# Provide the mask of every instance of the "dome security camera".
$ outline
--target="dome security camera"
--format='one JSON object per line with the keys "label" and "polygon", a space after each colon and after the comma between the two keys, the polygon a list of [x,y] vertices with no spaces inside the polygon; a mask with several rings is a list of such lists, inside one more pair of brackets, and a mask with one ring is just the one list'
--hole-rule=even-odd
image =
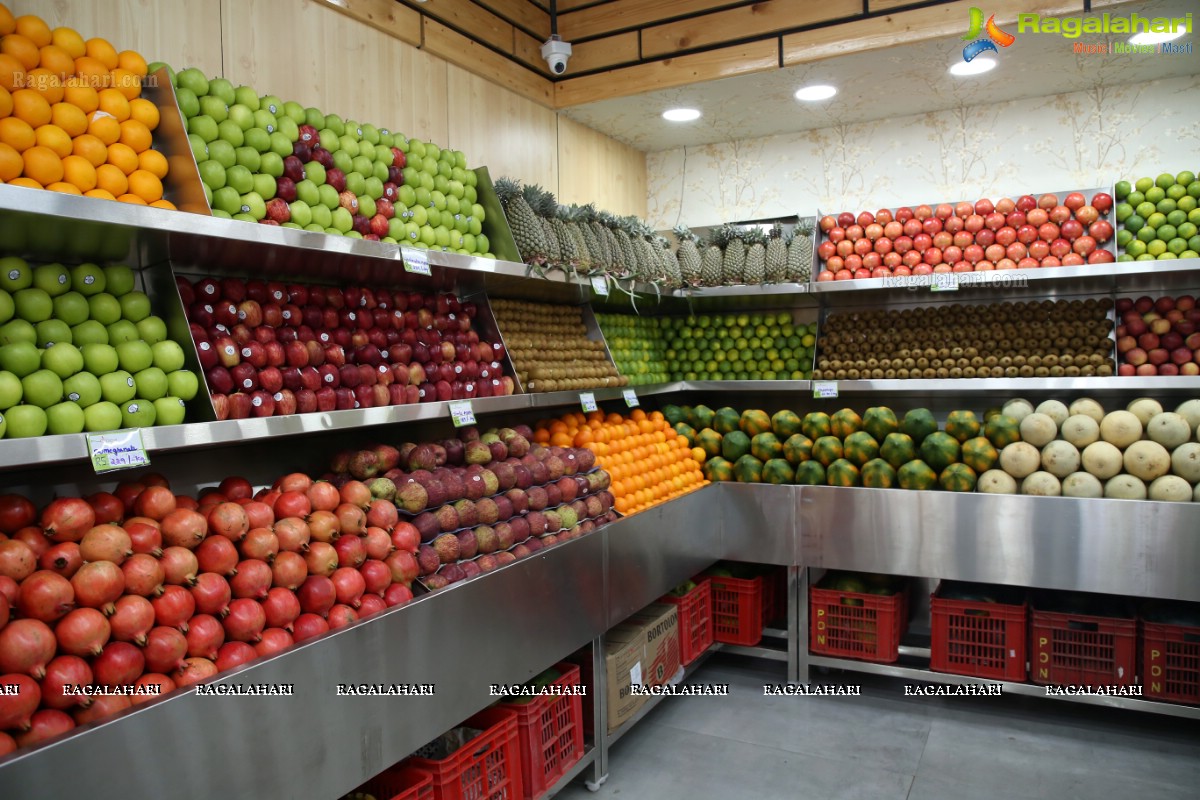
{"label": "dome security camera", "polygon": [[553,74],[558,75],[565,73],[569,59],[572,54],[572,45],[562,40],[560,36],[553,34],[541,46],[541,54]]}

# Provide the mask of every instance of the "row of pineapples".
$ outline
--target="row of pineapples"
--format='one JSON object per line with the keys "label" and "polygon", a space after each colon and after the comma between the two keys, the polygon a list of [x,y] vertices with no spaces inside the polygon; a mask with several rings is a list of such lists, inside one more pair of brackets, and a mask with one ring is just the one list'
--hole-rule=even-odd
{"label": "row of pineapples", "polygon": [[702,244],[686,227],[678,227],[673,231],[679,243],[678,256],[682,275],[686,283],[696,286],[755,285],[766,283],[808,283],[811,277],[813,245],[811,221],[802,221],[794,233],[785,237],[782,224],[776,222],[767,234],[757,227],[743,228],[728,224],[713,229]]}

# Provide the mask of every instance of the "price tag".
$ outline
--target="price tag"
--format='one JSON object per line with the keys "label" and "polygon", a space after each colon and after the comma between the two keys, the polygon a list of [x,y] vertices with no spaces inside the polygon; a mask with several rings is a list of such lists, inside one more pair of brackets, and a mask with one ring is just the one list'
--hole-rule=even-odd
{"label": "price tag", "polygon": [[117,470],[147,466],[151,463],[144,446],[140,429],[135,428],[108,432],[85,434],[90,457],[96,474]]}
{"label": "price tag", "polygon": [[594,394],[591,392],[584,392],[579,395],[582,408],[584,412],[590,412],[598,410],[598,408]]}
{"label": "price tag", "polygon": [[957,291],[959,287],[957,275],[953,273],[931,273],[931,292],[940,292]]}
{"label": "price tag", "polygon": [[838,398],[838,387],[836,381],[817,381],[813,383],[813,397],[819,399]]}
{"label": "price tag", "polygon": [[452,423],[455,428],[476,424],[476,421],[471,404],[469,400],[454,401],[449,403],[449,407]]}
{"label": "price tag", "polygon": [[429,265],[426,251],[419,248],[406,248],[401,248],[404,270],[409,273],[430,276],[431,272]]}
{"label": "price tag", "polygon": [[607,278],[603,276],[595,276],[591,278],[591,284],[594,292],[600,296],[609,296],[609,291]]}
{"label": "price tag", "polygon": [[627,389],[629,388],[623,390],[623,396],[627,406],[631,408],[637,407],[641,404],[634,389]]}

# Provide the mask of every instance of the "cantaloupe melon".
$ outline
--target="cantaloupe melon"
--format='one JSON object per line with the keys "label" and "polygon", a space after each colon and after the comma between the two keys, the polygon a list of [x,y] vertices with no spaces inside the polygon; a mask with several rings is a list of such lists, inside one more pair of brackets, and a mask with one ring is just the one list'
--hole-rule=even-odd
{"label": "cantaloupe melon", "polygon": [[1144,427],[1156,414],[1162,413],[1163,409],[1161,405],[1158,401],[1151,398],[1139,398],[1129,403],[1127,410],[1135,414],[1138,418]]}
{"label": "cantaloupe melon", "polygon": [[1020,429],[1022,440],[1036,447],[1042,447],[1055,439],[1058,433],[1058,427],[1054,419],[1047,415],[1039,412],[1035,412],[1026,416],[1020,423]]}
{"label": "cantaloupe melon", "polygon": [[1192,497],[1192,487],[1183,479],[1174,475],[1164,475],[1155,479],[1150,485],[1148,491],[1148,496],[1150,500],[1179,502],[1190,502]]}
{"label": "cantaloupe melon", "polygon": [[1144,499],[1148,496],[1145,483],[1135,476],[1127,474],[1121,474],[1109,479],[1105,485],[1104,497],[1115,499]]}
{"label": "cantaloupe melon", "polygon": [[1090,417],[1098,423],[1103,419],[1105,412],[1101,404],[1090,398],[1080,398],[1072,402],[1068,410],[1070,416],[1078,415],[1082,415]]}
{"label": "cantaloupe melon", "polygon": [[1010,400],[1003,406],[1002,411],[1003,415],[1010,417],[1019,423],[1028,415],[1034,412],[1034,407],[1030,402],[1022,398],[1015,398]]}
{"label": "cantaloupe melon", "polygon": [[1133,443],[1125,451],[1123,457],[1124,470],[1144,481],[1149,482],[1160,476],[1167,474],[1171,468],[1171,458],[1166,448],[1156,442],[1144,440]]}
{"label": "cantaloupe melon", "polygon": [[1083,448],[1098,440],[1100,435],[1099,425],[1097,420],[1085,414],[1076,414],[1069,417],[1061,426],[1061,437],[1072,444],[1077,448]]}
{"label": "cantaloupe melon", "polygon": [[1186,419],[1182,415],[1171,412],[1162,412],[1154,416],[1146,426],[1146,432],[1150,439],[1171,450],[1186,442],[1191,438],[1192,430]]}
{"label": "cantaloupe melon", "polygon": [[1200,399],[1192,399],[1184,402],[1177,407],[1175,411],[1186,419],[1193,430],[1200,434]]}
{"label": "cantaloupe melon", "polygon": [[1119,474],[1123,467],[1123,460],[1121,451],[1115,446],[1105,441],[1098,441],[1086,446],[1081,455],[1081,462],[1084,470],[1100,480],[1107,480]]}
{"label": "cantaloupe melon", "polygon": [[999,494],[1017,494],[1018,486],[1016,481],[1012,476],[1000,469],[992,469],[986,471],[979,477],[976,488],[976,492]]}
{"label": "cantaloupe melon", "polygon": [[1002,469],[1016,479],[1021,479],[1038,470],[1041,456],[1039,450],[1028,442],[1017,442],[1006,446],[1000,453],[999,462]]}
{"label": "cantaloupe melon", "polygon": [[1035,408],[1035,413],[1046,415],[1053,419],[1056,425],[1060,426],[1070,415],[1068,408],[1065,404],[1057,400],[1045,400]]}
{"label": "cantaloupe melon", "polygon": [[1088,498],[1099,498],[1103,496],[1103,485],[1095,476],[1085,472],[1075,472],[1062,481],[1062,496]]}
{"label": "cantaloupe melon", "polygon": [[1177,447],[1171,454],[1172,473],[1193,484],[1200,485],[1200,443],[1190,442]]}
{"label": "cantaloupe melon", "polygon": [[1102,439],[1122,450],[1142,438],[1143,424],[1135,414],[1129,411],[1114,411],[1106,415],[1100,424],[1100,434]]}
{"label": "cantaloupe melon", "polygon": [[1041,451],[1041,468],[1060,479],[1064,478],[1078,470],[1080,465],[1080,454],[1077,448],[1069,442],[1061,440],[1056,440],[1047,444]]}
{"label": "cantaloupe melon", "polygon": [[1045,471],[1036,471],[1025,478],[1021,485],[1021,493],[1025,495],[1042,496],[1060,496],[1062,492],[1060,480],[1055,476]]}

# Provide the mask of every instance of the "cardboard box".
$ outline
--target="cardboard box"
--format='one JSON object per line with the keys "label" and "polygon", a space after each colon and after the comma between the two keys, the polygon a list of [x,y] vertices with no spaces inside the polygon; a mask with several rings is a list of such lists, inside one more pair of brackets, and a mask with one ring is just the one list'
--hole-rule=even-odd
{"label": "cardboard box", "polygon": [[680,670],[680,643],[676,610],[674,605],[655,603],[638,612],[606,633],[606,666],[608,701],[608,730],[611,732],[629,720],[649,698],[631,693],[631,684],[638,683],[647,686],[656,686],[666,684]]}

